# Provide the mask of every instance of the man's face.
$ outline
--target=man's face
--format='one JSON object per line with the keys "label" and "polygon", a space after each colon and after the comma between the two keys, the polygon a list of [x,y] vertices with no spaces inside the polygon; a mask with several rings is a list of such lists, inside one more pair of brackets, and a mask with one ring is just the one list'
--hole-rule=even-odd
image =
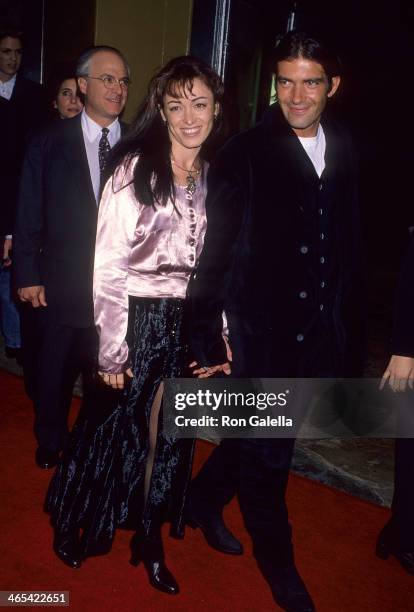
{"label": "man's face", "polygon": [[11,79],[18,71],[20,67],[22,56],[22,46],[20,41],[18,38],[6,37],[0,41],[0,80],[5,82]]}
{"label": "man's face", "polygon": [[85,96],[85,110],[89,116],[91,118],[103,127],[110,125],[122,111],[126,103],[129,88],[116,82],[110,89],[106,87],[103,81],[96,77],[104,77],[109,76],[118,79],[123,79],[128,78],[127,69],[122,60],[117,54],[109,51],[99,51],[91,58],[89,70],[89,77],[95,77],[95,78],[80,77],[78,80],[80,90]]}
{"label": "man's face", "polygon": [[339,86],[340,76],[333,77],[330,90],[327,77],[322,66],[317,62],[301,58],[277,62],[276,89],[278,101],[285,118],[298,137],[311,137],[316,135],[321,116],[327,102],[327,98],[333,96]]}

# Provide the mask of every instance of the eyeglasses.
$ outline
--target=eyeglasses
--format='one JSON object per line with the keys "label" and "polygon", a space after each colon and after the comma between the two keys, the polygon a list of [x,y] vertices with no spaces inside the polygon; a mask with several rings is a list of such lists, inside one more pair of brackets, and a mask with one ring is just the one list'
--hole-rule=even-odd
{"label": "eyeglasses", "polygon": [[128,77],[124,77],[120,79],[115,78],[111,75],[105,75],[98,77],[93,77],[87,74],[84,78],[94,79],[102,81],[106,89],[114,89],[117,84],[123,89],[127,89],[131,83],[131,81]]}

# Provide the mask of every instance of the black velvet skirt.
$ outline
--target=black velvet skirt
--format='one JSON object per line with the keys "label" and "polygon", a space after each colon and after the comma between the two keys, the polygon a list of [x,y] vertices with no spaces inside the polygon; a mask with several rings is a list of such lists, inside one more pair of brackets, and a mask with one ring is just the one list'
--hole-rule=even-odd
{"label": "black velvet skirt", "polygon": [[59,464],[52,478],[46,498],[45,509],[51,516],[52,525],[59,531],[67,531],[78,528],[82,529],[81,542],[85,556],[104,554],[110,550],[116,528],[134,529],[148,535],[166,521],[171,523],[170,533],[175,537],[183,537],[185,495],[191,476],[194,442],[164,435],[162,424],[162,405],[160,411],[155,455],[147,500],[144,504],[144,482],[149,443],[149,426],[151,410],[156,392],[163,379],[179,377],[187,364],[187,348],[185,338],[185,301],[176,298],[160,299],[130,297],[129,304],[128,344],[130,349],[130,361],[134,376],[129,386],[122,392],[113,391],[102,384],[97,385],[95,395],[85,400]]}

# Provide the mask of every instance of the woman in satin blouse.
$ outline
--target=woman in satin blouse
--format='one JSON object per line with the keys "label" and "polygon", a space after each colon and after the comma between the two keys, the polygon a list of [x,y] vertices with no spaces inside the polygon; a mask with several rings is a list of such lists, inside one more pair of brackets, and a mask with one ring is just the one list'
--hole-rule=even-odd
{"label": "woman in satin blouse", "polygon": [[164,378],[179,377],[188,363],[185,335],[187,283],[197,264],[206,228],[205,208],[207,164],[202,159],[203,145],[221,128],[223,85],[217,74],[200,60],[189,56],[173,59],[151,79],[147,96],[128,135],[116,148],[112,160],[114,171],[104,189],[99,209],[94,272],[94,297],[95,321],[99,336],[99,375],[104,382],[115,390],[116,404],[112,408],[95,397],[95,408],[79,418],[72,431],[70,445],[57,469],[50,486],[46,505],[55,529],[54,551],[70,567],[79,567],[86,557],[105,553],[110,549],[116,528],[122,527],[136,530],[131,542],[133,566],[142,560],[153,587],[170,594],[178,593],[179,587],[165,564],[161,532],[162,523],[170,520],[172,536],[183,537],[185,493],[191,476],[193,441],[176,439],[163,433],[160,412]]}

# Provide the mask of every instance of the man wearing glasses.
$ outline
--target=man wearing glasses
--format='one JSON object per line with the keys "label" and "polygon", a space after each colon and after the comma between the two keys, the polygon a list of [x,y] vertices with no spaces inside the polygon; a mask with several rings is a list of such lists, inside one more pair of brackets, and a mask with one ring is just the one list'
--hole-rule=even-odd
{"label": "man wearing glasses", "polygon": [[92,286],[94,245],[99,197],[103,188],[106,164],[111,150],[121,137],[125,127],[118,119],[126,104],[129,84],[129,68],[123,56],[117,49],[106,46],[88,48],[80,57],[77,66],[78,85],[84,97],[84,111],[79,115],[65,121],[57,121],[36,135],[29,144],[23,166],[15,234],[15,281],[21,301],[35,309],[34,316],[39,332],[36,366],[36,382],[34,391],[35,431],[38,443],[36,459],[38,466],[47,469],[55,466],[67,434],[67,417],[75,379],[82,372],[84,401],[88,400],[92,387],[92,367],[97,341],[93,318]]}

